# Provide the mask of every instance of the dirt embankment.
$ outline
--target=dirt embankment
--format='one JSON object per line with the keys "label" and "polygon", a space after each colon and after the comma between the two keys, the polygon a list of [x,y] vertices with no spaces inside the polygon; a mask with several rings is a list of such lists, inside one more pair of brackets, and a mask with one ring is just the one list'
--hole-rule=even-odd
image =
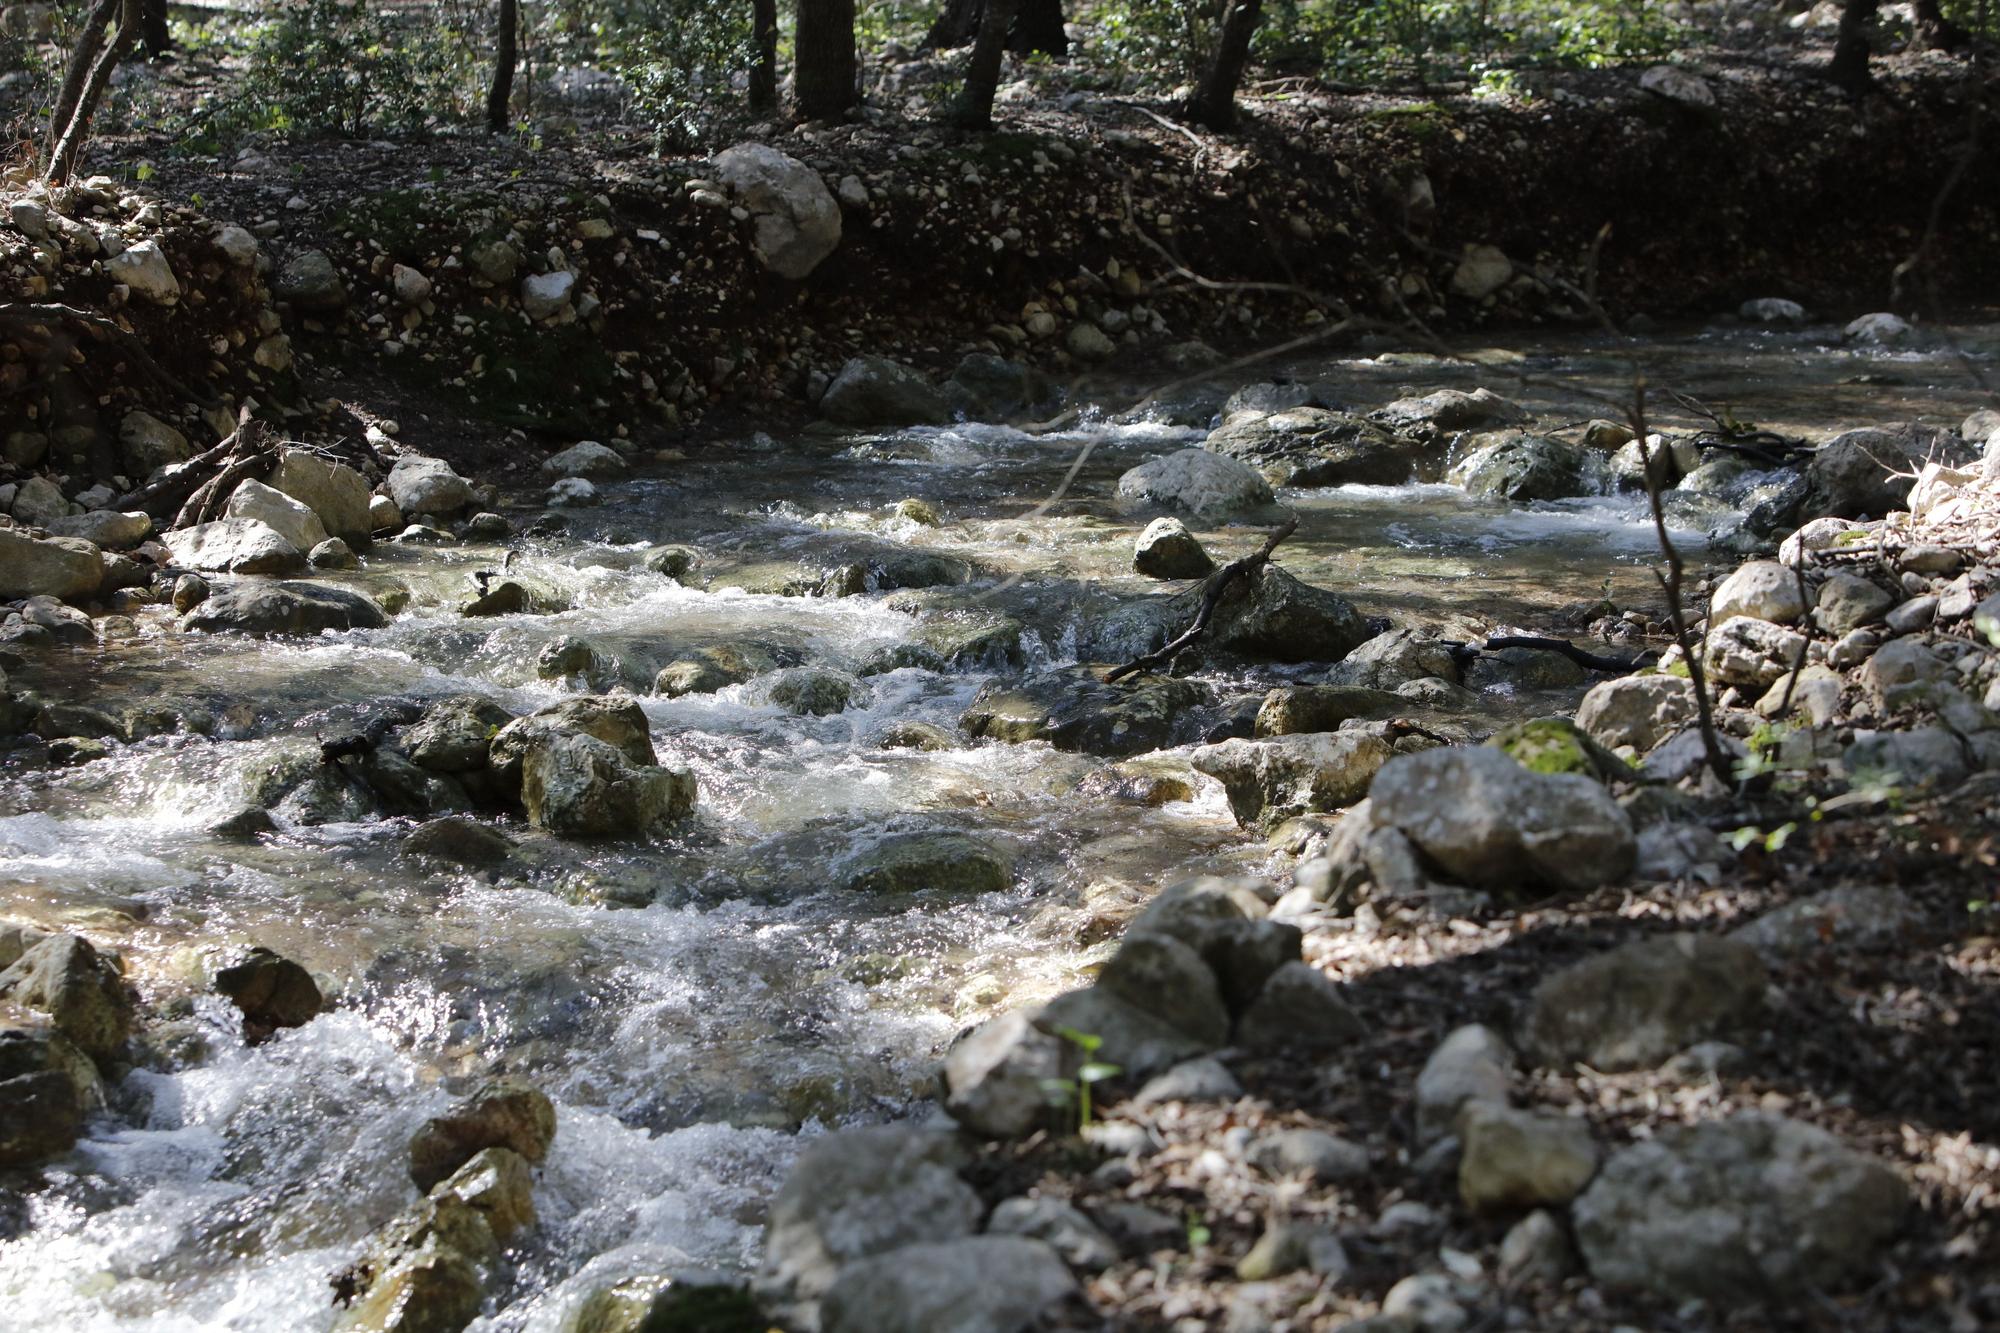
{"label": "dirt embankment", "polygon": [[[57,205],[89,227],[111,221],[126,245],[154,233],[187,292],[174,306],[122,295],[104,247],[0,227],[0,272],[15,299],[66,300],[108,312],[137,331],[166,367],[223,404],[205,414],[107,343],[83,338],[79,355],[49,356],[48,341],[5,331],[4,411],[16,423],[67,414],[70,445],[8,451],[17,474],[45,463],[77,482],[136,464],[110,446],[134,406],[170,421],[200,446],[246,396],[278,411],[305,404],[271,335],[283,330],[309,394],[451,406],[468,417],[468,438],[515,426],[552,441],[621,433],[664,445],[721,407],[783,417],[804,414],[816,383],[856,352],[891,353],[936,371],[978,347],[1024,356],[1060,370],[1196,339],[1227,348],[1294,336],[1340,312],[1454,328],[1591,318],[1564,282],[1595,289],[1614,316],[1714,313],[1750,296],[1788,296],[1824,313],[1885,306],[1896,264],[1922,247],[1927,260],[1899,306],[1974,305],[2000,290],[1995,201],[1968,184],[1993,177],[1998,153],[1971,137],[1974,101],[1991,95],[1957,65],[1909,65],[1872,99],[1854,104],[1804,72],[1710,65],[1703,80],[1713,107],[1643,89],[1637,69],[1571,75],[1533,101],[1313,96],[1259,104],[1242,138],[1200,137],[1126,101],[1021,105],[1004,133],[970,138],[892,119],[779,132],[769,142],[819,173],[841,203],[840,245],[802,281],[767,272],[754,255],[755,222],[714,186],[711,163],[621,156],[587,139],[537,149],[482,138],[268,145],[219,162],[165,155],[148,186]],[[255,233],[262,258],[233,270],[215,245],[225,223]],[[552,310],[536,305],[527,283],[561,270],[575,281]]]}

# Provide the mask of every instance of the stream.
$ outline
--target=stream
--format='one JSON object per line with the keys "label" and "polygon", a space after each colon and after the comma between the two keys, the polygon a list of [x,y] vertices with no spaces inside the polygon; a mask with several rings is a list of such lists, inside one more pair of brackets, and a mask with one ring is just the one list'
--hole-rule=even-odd
{"label": "stream", "polygon": [[[753,1268],[763,1213],[804,1134],[915,1110],[953,1036],[993,1013],[1077,985],[1103,957],[1120,912],[1172,878],[1207,870],[1286,872],[1284,859],[1236,825],[1216,783],[1155,807],[1091,794],[1103,759],[961,737],[948,749],[883,748],[885,730],[917,720],[950,730],[984,682],[1040,666],[1123,659],[1138,650],[1117,608],[1167,589],[1131,571],[1132,540],[1151,515],[1114,498],[1118,475],[1155,454],[1200,444],[1203,428],[1090,414],[1080,429],[1044,437],[978,423],[856,437],[752,438],[602,486],[602,505],[567,511],[567,529],[493,544],[377,545],[340,583],[406,603],[386,629],[286,640],[174,634],[168,608],[149,608],[133,638],[31,652],[13,687],[155,720],[159,733],[69,769],[0,753],[0,920],[83,932],[118,951],[150,1009],[142,1062],[116,1086],[85,1140],[30,1192],[0,1195],[0,1329],[301,1331],[332,1324],[329,1279],[413,1193],[403,1165],[409,1137],[483,1073],[522,1073],[556,1101],[558,1137],[534,1189],[540,1224],[518,1241],[478,1330],[553,1330],[584,1293],[622,1276],[677,1267]],[[405,851],[412,820],[278,809],[279,833],[244,843],[208,831],[252,803],[270,772],[363,723],[380,702],[480,694],[522,714],[595,684],[639,695],[661,757],[697,774],[697,815],[654,843],[560,841],[513,823],[513,852],[498,868],[456,869]],[[1302,522],[1278,563],[1377,616],[1461,638],[1512,625],[1543,633],[1567,603],[1658,604],[1645,497],[1631,493],[1513,506],[1432,484],[1281,492]],[[1842,349],[1836,327],[1759,333],[1734,327],[1658,335],[1644,348],[1654,378],[1792,435],[1925,418],[1951,427],[1979,402],[1950,353]],[[1580,391],[1621,392],[1623,355],[1601,339],[1570,338],[1494,354],[1538,381],[1422,357],[1332,358],[1282,367],[1367,410],[1407,393],[1483,384],[1529,408],[1544,429],[1610,414]],[[1010,886],[975,895],[854,893],[843,872],[886,835],[974,833],[1012,864]],[[306,965],[328,990],[329,1010],[310,1024],[246,1046],[229,1002],[201,988],[205,959],[255,942]],[[764,659],[856,672],[865,687],[845,712],[799,717],[770,702],[768,672],[711,694],[651,695],[656,671],[701,649],[748,646]],[[844,597],[779,595],[785,583],[917,552],[965,582]],[[561,593],[567,611],[462,619],[474,572],[502,568]],[[1669,515],[1690,557],[1737,520],[1733,500],[1676,496]],[[1473,726],[1573,709],[1580,690],[1481,695]],[[596,648],[599,679],[543,679],[536,657],[565,634]],[[700,590],[648,569],[646,553],[662,543],[698,548]],[[1225,694],[1255,695],[1318,667],[1211,676]],[[1200,531],[1217,562],[1257,549],[1262,527]],[[945,521],[930,528],[896,511],[908,497],[930,502]],[[1091,451],[1065,497],[1037,515],[1084,445]],[[971,634],[1001,618],[1023,627],[995,649]],[[1124,402],[1138,379],[1092,386],[1096,402]],[[1687,430],[1696,419],[1662,399],[1661,425]],[[1989,358],[2000,329],[1958,331]],[[525,529],[538,511],[536,494],[508,511]]]}

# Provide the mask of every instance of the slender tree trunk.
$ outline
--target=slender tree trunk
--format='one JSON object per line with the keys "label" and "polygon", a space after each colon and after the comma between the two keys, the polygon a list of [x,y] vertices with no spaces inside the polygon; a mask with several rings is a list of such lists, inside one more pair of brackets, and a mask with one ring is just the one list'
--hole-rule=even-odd
{"label": "slender tree trunk", "polygon": [[749,103],[753,112],[768,112],[776,109],[778,97],[777,54],[778,23],[776,0],[752,0],[754,56],[749,78]]}
{"label": "slender tree trunk", "polygon": [[143,11],[144,24],[141,40],[143,53],[149,58],[155,58],[169,51],[172,46],[168,20],[168,0],[144,0]]}
{"label": "slender tree trunk", "polygon": [[1008,34],[1021,0],[987,0],[980,28],[968,67],[962,98],[953,116],[954,122],[962,128],[977,131],[990,130],[992,123],[991,114]]}
{"label": "slender tree trunk", "polygon": [[495,134],[504,131],[509,125],[512,93],[518,60],[518,0],[500,0],[499,7],[494,71],[486,106],[487,129]]}
{"label": "slender tree trunk", "polygon": [[94,55],[100,48],[107,28],[121,0],[97,0],[86,16],[73,47],[50,119],[50,150],[52,159],[56,143],[67,129],[92,68]]}
{"label": "slender tree trunk", "polygon": [[1225,15],[1214,61],[1188,109],[1188,118],[1218,132],[1232,128],[1236,119],[1235,96],[1248,60],[1250,43],[1261,17],[1261,0],[1233,0]]}
{"label": "slender tree trunk", "polygon": [[854,0],[797,0],[795,89],[799,114],[809,120],[836,120],[842,118],[856,101],[856,51],[854,27],[855,11]]}
{"label": "slender tree trunk", "polygon": [[1846,0],[1841,11],[1837,38],[1828,74],[1835,84],[1850,93],[1859,95],[1871,87],[1869,30],[1879,5],[1879,0]]}
{"label": "slender tree trunk", "polygon": [[[67,182],[86,138],[90,121],[108,84],[112,70],[137,40],[142,21],[142,0],[104,0],[87,23],[85,33],[72,54],[72,69],[66,77],[62,96],[69,97],[77,63],[87,63],[87,71],[77,88],[67,116],[53,145],[46,180],[53,185]],[[106,38],[104,29],[113,10],[117,15],[117,26]],[[100,11],[106,21],[99,21]]]}
{"label": "slender tree trunk", "polygon": [[1068,41],[1064,20],[1062,0],[1019,0],[1017,15],[1013,22],[1007,50],[1017,54],[1045,53],[1058,59],[1066,58]]}

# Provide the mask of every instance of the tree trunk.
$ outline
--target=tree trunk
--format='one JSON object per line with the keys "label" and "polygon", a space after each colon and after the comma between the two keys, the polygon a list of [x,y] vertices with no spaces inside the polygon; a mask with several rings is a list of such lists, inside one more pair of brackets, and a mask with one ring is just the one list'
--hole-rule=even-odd
{"label": "tree trunk", "polygon": [[982,26],[984,0],[946,0],[946,4],[926,34],[921,50],[954,49],[973,41]]}
{"label": "tree trunk", "polygon": [[93,57],[102,44],[105,32],[121,0],[98,0],[87,14],[75,41],[50,119],[50,149],[52,158],[57,142],[69,125],[92,67]]}
{"label": "tree trunk", "polygon": [[1913,7],[1913,49],[1950,52],[1960,50],[1969,40],[1969,34],[1965,30],[1944,17],[1937,0],[1915,0]]}
{"label": "tree trunk", "polygon": [[487,129],[497,134],[507,129],[509,123],[512,93],[518,60],[518,0],[500,0],[494,71],[486,106]]}
{"label": "tree trunk", "polygon": [[168,0],[144,0],[143,15],[142,49],[148,58],[155,58],[169,51],[172,46],[168,20]]}
{"label": "tree trunk", "polygon": [[798,112],[808,120],[839,120],[856,102],[856,52],[854,26],[855,12],[854,0],[798,0],[795,40],[796,53],[795,86]]}
{"label": "tree trunk", "polygon": [[975,131],[987,131],[992,127],[991,113],[1008,34],[1021,0],[986,0],[985,9],[967,72],[962,98],[953,116],[953,121],[962,128]]}
{"label": "tree trunk", "polygon": [[1851,94],[1858,95],[1867,91],[1873,84],[1869,68],[1870,50],[1869,31],[1880,0],[1845,0],[1840,16],[1837,40],[1829,69],[1829,76],[1834,83]]}
{"label": "tree trunk", "polygon": [[1067,58],[1067,35],[1064,22],[1062,0],[1019,0],[1017,17],[1013,21],[1008,50],[1016,54],[1044,53],[1059,59]]}
{"label": "tree trunk", "polygon": [[[1061,59],[1067,56],[1067,35],[1064,23],[1061,0],[1016,0],[1013,18],[1006,36],[1005,51],[1021,55],[1041,52]],[[946,0],[945,6],[927,33],[921,48],[925,51],[954,48],[972,43],[982,30],[985,0]]]}
{"label": "tree trunk", "polygon": [[1250,43],[1261,17],[1261,0],[1233,0],[1224,19],[1213,64],[1188,109],[1188,118],[1213,130],[1224,131],[1233,127],[1236,115],[1235,95],[1248,59]]}
{"label": "tree trunk", "polygon": [[[58,107],[64,99],[70,100],[68,119],[51,122],[61,127],[53,146],[45,179],[51,185],[67,183],[88,132],[89,124],[117,63],[137,40],[142,20],[142,0],[103,0],[91,15],[71,57],[73,67],[67,74]],[[107,38],[104,31],[113,12],[117,14],[117,26]],[[79,65],[87,67],[80,82],[75,82]]]}
{"label": "tree trunk", "polygon": [[749,103],[753,112],[767,112],[775,110],[777,105],[777,53],[778,25],[776,0],[752,0],[754,57],[749,79]]}

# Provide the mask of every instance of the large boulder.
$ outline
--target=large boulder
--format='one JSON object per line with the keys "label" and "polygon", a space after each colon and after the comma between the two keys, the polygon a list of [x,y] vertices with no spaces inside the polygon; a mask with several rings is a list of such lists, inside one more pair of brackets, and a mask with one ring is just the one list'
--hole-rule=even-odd
{"label": "large boulder", "polygon": [[841,215],[839,206],[819,174],[805,164],[763,144],[751,142],[734,146],[715,157],[715,178],[729,190],[736,203],[751,214],[754,230],[752,249],[761,263],[770,271],[793,281],[807,277],[838,245],[841,238]]}
{"label": "large boulder", "polygon": [[121,418],[119,429],[120,444],[126,466],[133,476],[148,477],[160,467],[185,461],[192,456],[193,450],[185,434],[173,426],[142,410],[134,409]]}
{"label": "large boulder", "polygon": [[26,949],[14,963],[0,973],[0,1000],[47,1014],[55,1030],[100,1065],[118,1054],[132,1030],[135,1003],[121,973],[86,940],[71,934],[49,935]]}
{"label": "large boulder", "polygon": [[755,1283],[761,1302],[773,1318],[807,1329],[819,1327],[820,1302],[846,1264],[913,1245],[942,1242],[974,1234],[983,1211],[979,1197],[956,1173],[965,1156],[956,1136],[905,1125],[887,1125],[839,1132],[813,1141],[803,1150],[769,1208],[763,1260]]}
{"label": "large boulder", "polygon": [[1566,1203],[1585,1187],[1598,1168],[1599,1155],[1586,1119],[1521,1110],[1487,1100],[1467,1104],[1456,1121],[1462,1148],[1459,1175],[1461,1198],[1473,1213],[1507,1212]]}
{"label": "large boulder", "polygon": [[1081,1057],[1077,1045],[1036,1027],[1032,1021],[1039,1010],[1018,1008],[996,1017],[960,1038],[948,1051],[942,1069],[944,1109],[969,1132],[993,1139],[1021,1138],[1051,1122],[1055,1110],[1048,1090],[1073,1077]]}
{"label": "large boulder", "polygon": [[1598,683],[1586,693],[1576,713],[1576,724],[1595,741],[1612,748],[1629,746],[1643,754],[1695,721],[1697,711],[1693,687],[1688,679],[1665,674],[1648,674],[1615,678]]}
{"label": "large boulder", "polygon": [[1898,1230],[1909,1203],[1909,1187],[1896,1169],[1850,1149],[1822,1130],[1780,1117],[1747,1113],[1723,1120],[1669,1128],[1612,1156],[1572,1209],[1576,1237],[1594,1279],[1608,1287],[1644,1290],[1672,1303],[1699,1298],[1724,1309],[1765,1301],[1807,1300],[1826,1288],[1866,1276],[1880,1247]]}
{"label": "large boulder", "polygon": [[253,479],[245,479],[231,492],[224,517],[259,522],[269,527],[293,547],[302,552],[308,552],[328,538],[328,532],[310,507],[286,494]]}
{"label": "large boulder", "polygon": [[1043,1241],[1018,1236],[986,1235],[914,1245],[860,1260],[845,1267],[822,1300],[820,1333],[1013,1333],[1037,1326],[1041,1317],[1079,1293],[1078,1284],[1054,1249]]}
{"label": "large boulder", "polygon": [[622,696],[583,695],[570,698],[503,725],[493,736],[488,750],[488,764],[508,787],[519,788],[524,759],[536,747],[560,735],[587,735],[615,748],[630,765],[642,768],[658,763],[650,738],[650,724],[636,700]]}
{"label": "large boulder", "polygon": [[320,311],[336,310],[347,302],[347,293],[339,271],[326,253],[316,249],[304,249],[288,257],[280,267],[272,283],[273,294],[277,299],[305,309]]}
{"label": "large boulder", "polygon": [[1217,1047],[1228,1039],[1230,1019],[1214,974],[1194,947],[1173,936],[1155,931],[1130,932],[1101,971],[1096,985],[1142,1009],[1208,1047]]}
{"label": "large boulder", "polygon": [[1560,441],[1515,430],[1474,437],[1467,452],[1450,470],[1446,479],[1463,487],[1473,497],[1506,499],[1517,502],[1564,499],[1585,493],[1582,450]]}
{"label": "large boulder", "polygon": [[1655,1066],[1696,1042],[1724,1035],[1753,1017],[1763,1002],[1769,978],[1754,946],[1737,939],[1686,933],[1639,940],[1585,959],[1545,978],[1536,988],[1521,1030],[1524,1047],[1541,1063],[1563,1069],[1578,1061],[1608,1073]]}
{"label": "large boulder", "polygon": [[997,421],[1052,407],[1061,395],[1045,374],[1026,364],[983,352],[965,355],[943,387],[954,410],[975,421]]}
{"label": "large boulder", "polygon": [[1350,720],[1375,718],[1401,707],[1404,700],[1386,691],[1357,686],[1324,684],[1279,687],[1268,692],[1259,708],[1254,723],[1254,735],[1258,738],[1333,731]]}
{"label": "large boulder", "polygon": [[236,632],[257,635],[315,635],[329,631],[382,628],[389,622],[386,613],[372,599],[357,591],[306,582],[277,582],[243,581],[221,589],[194,606],[181,620],[183,630],[211,632]]}
{"label": "large boulder", "polygon": [[506,1148],[530,1163],[543,1162],[556,1134],[556,1113],[546,1094],[516,1079],[498,1079],[486,1084],[441,1115],[430,1118],[409,1143],[408,1168],[413,1183],[426,1192],[455,1173],[485,1149]]}
{"label": "large boulder", "polygon": [[407,728],[400,743],[411,762],[429,771],[456,774],[482,771],[488,767],[490,744],[500,729],[515,719],[513,714],[494,702],[478,695],[463,695],[446,698],[431,705],[420,720]]}
{"label": "large boulder", "polygon": [[13,528],[0,528],[0,601],[46,595],[71,600],[85,600],[98,594],[105,577],[103,557],[93,544],[81,538],[35,539]]}
{"label": "large boulder", "polygon": [[819,411],[830,422],[859,429],[886,429],[925,424],[943,424],[952,420],[948,400],[920,372],[885,357],[861,355],[847,360],[820,400]]}
{"label": "large boulder", "polygon": [[402,515],[412,518],[418,515],[445,517],[455,514],[472,504],[475,498],[470,483],[441,459],[419,455],[405,455],[397,460],[385,481],[390,495]]}
{"label": "large boulder", "polygon": [[1397,758],[1384,765],[1369,794],[1372,825],[1402,832],[1425,859],[1462,884],[1507,893],[1530,896],[1553,889],[1585,890],[1628,875],[1636,859],[1636,839],[1629,818],[1599,783],[1578,775],[1533,773],[1500,750],[1484,747],[1449,747]]}
{"label": "large boulder", "polygon": [[[1270,663],[1337,662],[1372,637],[1372,627],[1348,599],[1332,591],[1302,582],[1277,565],[1266,564],[1250,575],[1233,579],[1218,601],[1203,639],[1190,649],[1189,656],[1205,658],[1217,653]],[[1166,623],[1176,626],[1192,624],[1205,591],[1197,585],[1175,594]]]}
{"label": "large boulder", "polygon": [[323,996],[309,972],[299,964],[262,947],[256,947],[215,972],[215,989],[228,998],[243,1015],[245,1032],[253,1038],[267,1035],[279,1028],[303,1026],[317,1016],[323,1005]]}
{"label": "large boulder", "polygon": [[1395,485],[1413,479],[1423,452],[1422,446],[1361,417],[1308,406],[1269,413],[1240,412],[1230,417],[1204,440],[1203,448],[1251,465],[1273,486],[1318,487],[1350,484]]}
{"label": "large boulder", "polygon": [[990,841],[952,830],[915,830],[876,837],[834,860],[829,870],[840,887],[849,892],[897,895],[928,891],[968,895],[1001,891],[1013,883],[1013,860],[1004,850]]}
{"label": "large boulder", "polygon": [[1131,756],[1190,739],[1191,711],[1212,698],[1208,686],[1192,681],[1142,673],[1108,685],[1101,679],[1111,668],[1085,665],[1041,673],[1010,684],[995,682],[982,688],[959,721],[968,736],[1014,742],[1044,741],[1060,750],[1116,757]]}
{"label": "large boulder", "polygon": [[1972,453],[1956,435],[1937,428],[1914,425],[1894,430],[1866,428],[1845,432],[1818,446],[1807,467],[1807,514],[1857,518],[1865,515],[1878,518],[1905,505],[1915,477],[1927,461],[1936,460],[1955,467],[1975,461]]}
{"label": "large boulder", "polygon": [[368,482],[352,468],[303,449],[285,449],[269,479],[269,486],[306,506],[317,517],[326,532],[358,550],[368,547],[373,526],[370,516],[371,497]]}
{"label": "large boulder", "polygon": [[1215,569],[1214,562],[1195,537],[1180,520],[1172,517],[1160,517],[1149,524],[1135,543],[1133,564],[1136,571],[1149,577],[1166,580],[1203,578]]}
{"label": "large boulder", "polygon": [[167,533],[163,539],[176,565],[197,572],[223,572],[239,574],[280,574],[298,571],[305,566],[305,550],[259,519],[230,517]]}
{"label": "large boulder", "polygon": [[1458,432],[1514,425],[1526,420],[1526,413],[1516,405],[1483,388],[1470,391],[1444,389],[1424,396],[1400,399],[1371,414],[1372,419],[1393,431],[1428,441],[1434,441]]}
{"label": "large boulder", "polygon": [[68,1151],[82,1131],[90,1100],[98,1092],[98,1076],[90,1059],[64,1036],[46,1026],[0,1025],[0,1167],[35,1165]]}
{"label": "large boulder", "polygon": [[1232,1015],[1243,1014],[1263,993],[1269,980],[1282,968],[1301,959],[1302,934],[1296,925],[1271,919],[1263,895],[1271,887],[1258,880],[1199,876],[1174,883],[1158,894],[1128,928],[1127,939],[1154,933],[1177,939],[1194,950],[1213,974],[1223,1000]]}
{"label": "large boulder", "polygon": [[1790,624],[1798,620],[1809,608],[1800,587],[1800,578],[1797,572],[1776,561],[1762,560],[1744,563],[1716,587],[1710,601],[1709,618],[1718,624],[1737,615],[1782,624]]}
{"label": "large boulder", "polygon": [[1455,684],[1461,682],[1461,667],[1451,648],[1434,635],[1414,628],[1393,629],[1365,640],[1328,671],[1326,679],[1329,684],[1353,685],[1388,691],[1422,680],[1441,680]]}
{"label": "large boulder", "polygon": [[657,765],[641,766],[631,763],[618,749],[590,735],[558,734],[528,749],[521,765],[521,799],[531,824],[567,837],[642,837],[692,811],[696,799],[696,781],[687,769]]}
{"label": "large boulder", "polygon": [[121,512],[109,510],[93,510],[80,515],[72,515],[54,519],[44,525],[52,536],[79,538],[107,550],[123,550],[136,546],[153,532],[152,517],[142,512]]}
{"label": "large boulder", "polygon": [[1386,741],[1366,731],[1352,730],[1289,735],[1257,740],[1232,739],[1196,749],[1189,758],[1193,768],[1222,782],[1236,820],[1243,825],[1270,823],[1301,814],[1336,810],[1360,801],[1394,753]]}
{"label": "large boulder", "polygon": [[1209,523],[1222,523],[1273,503],[1270,486],[1258,471],[1243,463],[1203,449],[1188,449],[1152,459],[1122,474],[1116,486],[1120,497],[1172,508]]}

